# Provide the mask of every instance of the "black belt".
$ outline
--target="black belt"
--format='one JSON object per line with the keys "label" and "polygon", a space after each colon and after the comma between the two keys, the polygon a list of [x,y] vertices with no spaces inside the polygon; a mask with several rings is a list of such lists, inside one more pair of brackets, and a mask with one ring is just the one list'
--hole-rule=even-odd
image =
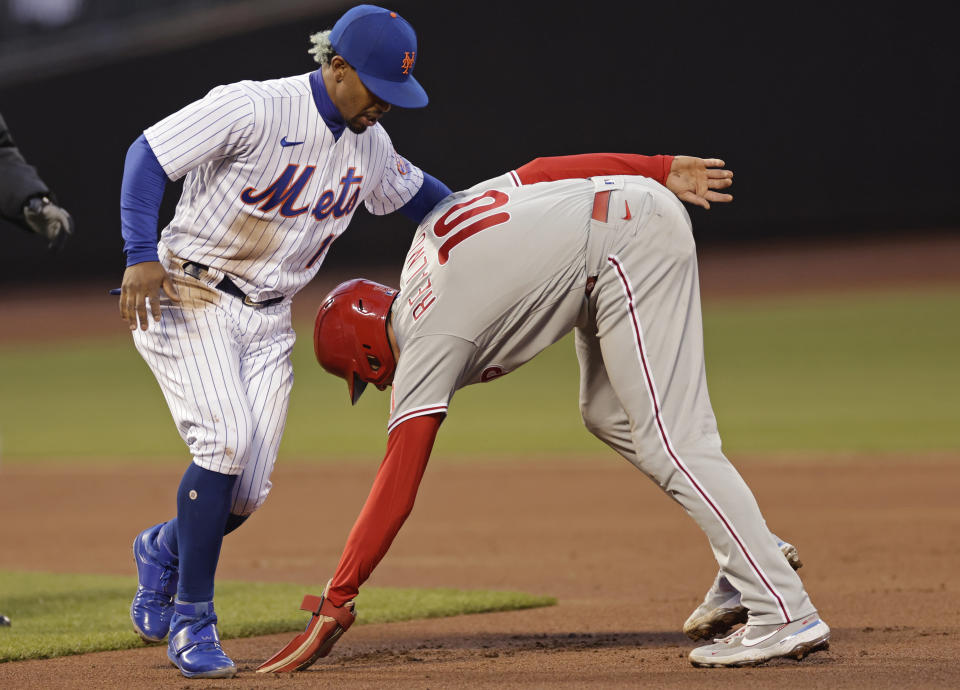
{"label": "black belt", "polygon": [[[241,299],[246,305],[259,308],[274,305],[284,300],[283,296],[271,298],[258,302],[251,300],[229,277],[225,276],[215,287],[221,291]],[[196,262],[187,262],[182,265],[184,273],[199,280],[202,280],[200,273],[209,271],[209,267]]]}

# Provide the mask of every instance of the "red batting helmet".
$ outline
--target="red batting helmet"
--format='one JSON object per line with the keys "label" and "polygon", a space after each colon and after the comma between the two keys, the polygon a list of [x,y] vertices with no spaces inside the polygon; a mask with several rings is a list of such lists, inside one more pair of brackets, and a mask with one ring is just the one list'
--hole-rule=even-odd
{"label": "red batting helmet", "polygon": [[368,383],[372,383],[382,390],[392,382],[396,364],[387,333],[387,316],[399,291],[365,279],[355,279],[340,284],[327,295],[317,313],[314,334],[315,355],[319,363],[325,370],[346,380],[352,404],[356,403]]}

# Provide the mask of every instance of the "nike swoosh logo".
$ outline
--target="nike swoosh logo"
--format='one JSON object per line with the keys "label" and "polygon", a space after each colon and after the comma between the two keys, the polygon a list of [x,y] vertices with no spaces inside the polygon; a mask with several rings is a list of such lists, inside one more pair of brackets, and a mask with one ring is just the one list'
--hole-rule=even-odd
{"label": "nike swoosh logo", "polygon": [[621,219],[626,220],[630,220],[632,217],[630,211],[628,202],[625,201],[626,211],[626,215]]}
{"label": "nike swoosh logo", "polygon": [[300,145],[304,143],[303,141],[296,141],[292,142],[288,141],[285,136],[281,139],[280,144],[282,147],[286,147]]}
{"label": "nike swoosh logo", "polygon": [[741,642],[742,646],[749,647],[755,646],[768,639],[782,630],[787,625],[785,624],[776,628],[771,632],[758,638],[749,638],[745,635]]}

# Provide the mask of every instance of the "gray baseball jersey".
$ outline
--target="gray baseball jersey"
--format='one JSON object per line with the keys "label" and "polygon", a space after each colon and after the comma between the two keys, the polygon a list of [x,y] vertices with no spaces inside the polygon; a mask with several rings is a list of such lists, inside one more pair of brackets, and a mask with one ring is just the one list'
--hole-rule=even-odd
{"label": "gray baseball jersey", "polygon": [[571,330],[582,314],[588,274],[586,256],[590,225],[590,204],[597,184],[616,179],[570,180],[519,186],[509,174],[447,197],[419,226],[401,274],[401,293],[393,308],[393,324],[402,352],[394,379],[390,428],[405,419],[445,409],[454,390],[468,384],[488,381],[513,370]]}
{"label": "gray baseball jersey", "polygon": [[391,312],[400,354],[394,379],[390,431],[418,416],[446,413],[455,389],[509,373],[574,328],[581,371],[580,406],[588,428],[654,480],[695,519],[708,536],[722,570],[741,593],[752,623],[789,622],[814,611],[803,585],[778,548],[747,485],[724,456],[706,385],[695,247],[688,215],[675,196],[653,180],[633,176],[554,181],[522,185],[518,176],[507,174],[448,197],[421,223],[403,267],[400,293]]}

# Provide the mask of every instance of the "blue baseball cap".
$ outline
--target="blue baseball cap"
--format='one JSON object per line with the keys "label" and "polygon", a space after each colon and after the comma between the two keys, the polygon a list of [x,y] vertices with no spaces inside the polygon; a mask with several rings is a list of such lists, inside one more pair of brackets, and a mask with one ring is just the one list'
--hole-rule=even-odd
{"label": "blue baseball cap", "polygon": [[345,13],[335,24],[330,34],[330,40],[333,47],[357,72],[362,82],[374,95],[392,105],[408,108],[426,107],[429,99],[425,91],[412,75],[417,49],[416,35],[411,25],[396,13],[374,5],[358,5]]}

